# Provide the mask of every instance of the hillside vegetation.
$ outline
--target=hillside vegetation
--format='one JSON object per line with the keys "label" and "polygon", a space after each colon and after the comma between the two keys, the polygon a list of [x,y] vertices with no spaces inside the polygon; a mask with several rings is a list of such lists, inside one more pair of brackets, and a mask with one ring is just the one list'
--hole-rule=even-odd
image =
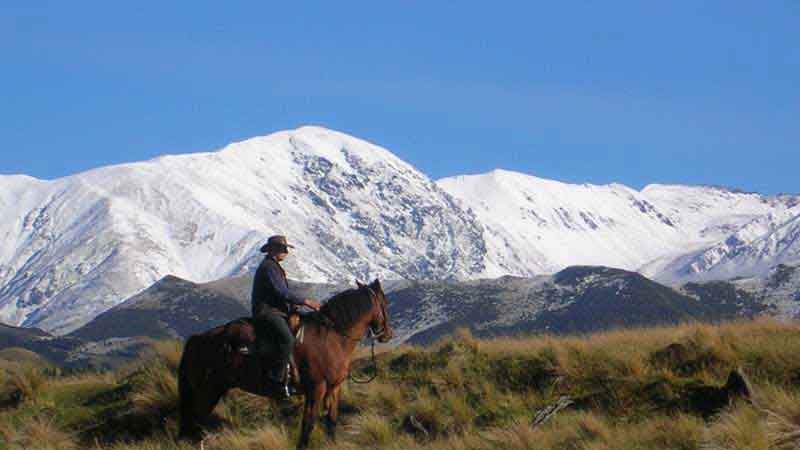
{"label": "hillside vegetation", "polygon": [[[796,449],[800,444],[800,324],[763,319],[715,326],[699,324],[608,332],[578,337],[541,336],[478,340],[463,330],[428,347],[402,347],[380,354],[378,380],[366,385],[348,384],[342,400],[339,441],[327,442],[321,426],[314,432],[312,448],[323,449],[534,449],[592,450],[611,449],[739,449],[743,450]],[[175,440],[178,416],[176,370],[182,348],[179,341],[160,342],[155,353],[131,365],[109,372],[68,373],[33,363],[7,365],[0,368],[0,448],[54,450],[91,449],[142,450],[198,448]],[[208,450],[261,450],[294,448],[300,419],[298,399],[284,405],[233,390],[215,410],[218,424],[209,430],[203,447]],[[752,395],[747,399],[723,387],[734,369],[747,376]]]}

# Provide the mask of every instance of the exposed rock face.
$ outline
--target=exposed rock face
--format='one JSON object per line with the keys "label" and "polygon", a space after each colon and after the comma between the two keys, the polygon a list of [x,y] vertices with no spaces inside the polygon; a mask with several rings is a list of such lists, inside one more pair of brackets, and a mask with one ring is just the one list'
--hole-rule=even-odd
{"label": "exposed rock face", "polygon": [[[47,182],[23,176],[0,176],[0,322],[43,329],[56,334],[68,333],[170,274],[199,283],[250,273],[262,257],[257,250],[270,234],[287,234],[298,249],[286,263],[292,278],[319,283],[352,283],[354,278],[424,281],[464,281],[509,275],[533,279],[577,265],[611,266],[640,273],[670,285],[743,276],[763,279],[776,264],[800,265],[800,200],[796,195],[766,196],[719,188],[651,185],[639,192],[617,183],[605,186],[572,185],[507,171],[433,181],[386,150],[353,137],[318,127],[306,127],[232,144],[217,152],[162,157],[144,162],[107,167]],[[520,313],[540,309],[541,296],[526,301]],[[796,301],[779,301],[781,314],[794,315]],[[503,309],[501,322],[511,313]]]}
{"label": "exposed rock face", "polygon": [[287,234],[298,249],[287,263],[294,278],[319,282],[352,282],[353,278],[466,279],[483,274],[486,246],[478,220],[427,177],[382,148],[330,130],[308,127],[233,144],[218,152],[164,157],[145,162],[104,168],[48,182],[22,177],[0,177],[0,211],[7,220],[0,223],[0,235],[5,237],[0,246],[0,320],[11,324],[40,327],[59,334],[71,331],[170,273],[199,283],[250,272],[261,258],[258,249],[270,234]]}

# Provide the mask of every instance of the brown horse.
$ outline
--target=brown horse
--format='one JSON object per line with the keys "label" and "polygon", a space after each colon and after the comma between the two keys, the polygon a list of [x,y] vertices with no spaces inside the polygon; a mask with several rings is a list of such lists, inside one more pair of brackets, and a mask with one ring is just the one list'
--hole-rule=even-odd
{"label": "brown horse", "polygon": [[[339,293],[326,302],[319,311],[319,316],[303,318],[304,338],[295,345],[294,357],[300,377],[301,392],[305,397],[301,435],[297,448],[306,449],[323,401],[327,407],[326,428],[330,438],[335,439],[340,389],[350,370],[350,359],[360,340],[369,330],[381,342],[387,342],[393,335],[387,312],[388,303],[380,283],[377,279],[369,285],[358,283],[358,288]],[[254,341],[255,333],[248,319],[240,319],[189,338],[185,345],[179,368],[180,422],[180,437],[198,439],[201,435],[201,425],[206,422],[219,399],[231,388],[238,388],[258,395],[269,396],[271,391],[264,383],[264,365],[269,363],[269,358],[246,355],[239,352],[239,348]]]}

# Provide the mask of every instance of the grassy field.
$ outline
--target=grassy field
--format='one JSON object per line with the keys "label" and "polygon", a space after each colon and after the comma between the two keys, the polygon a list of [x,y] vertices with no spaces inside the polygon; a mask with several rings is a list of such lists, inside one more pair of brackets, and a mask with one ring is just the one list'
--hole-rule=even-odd
{"label": "grassy field", "polygon": [[[800,448],[800,324],[761,320],[716,326],[696,325],[616,331],[579,337],[524,337],[478,341],[463,331],[427,348],[402,347],[380,355],[380,377],[369,385],[348,385],[343,397],[338,442],[326,442],[321,426],[314,432],[312,448],[325,449],[557,449],[729,449],[756,450]],[[68,374],[30,362],[0,367],[0,448],[53,450],[90,449],[147,450],[197,448],[177,441],[177,384],[175,375],[181,349],[180,342],[163,342],[153,357],[113,372]],[[260,450],[294,448],[299,424],[299,403],[281,405],[234,390],[216,409],[219,424],[210,430],[203,448],[210,450]],[[751,382],[752,394],[750,400],[730,400],[721,388],[733,369],[739,369]],[[559,404],[566,406],[543,422],[543,412]]]}

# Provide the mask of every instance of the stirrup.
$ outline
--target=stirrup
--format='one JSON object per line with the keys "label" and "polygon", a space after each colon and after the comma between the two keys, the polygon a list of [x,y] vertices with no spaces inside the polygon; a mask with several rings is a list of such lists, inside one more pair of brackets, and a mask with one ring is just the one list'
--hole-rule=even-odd
{"label": "stirrup", "polygon": [[291,397],[293,393],[294,389],[290,387],[289,379],[288,366],[288,364],[286,370],[285,368],[280,381],[273,378],[271,373],[268,372],[266,378],[269,388],[269,390],[273,392],[279,396],[283,399],[287,399]]}
{"label": "stirrup", "polygon": [[285,400],[290,399],[293,394],[293,389],[290,388],[290,386],[284,383],[279,384],[269,381],[269,388],[272,393],[280,400]]}

